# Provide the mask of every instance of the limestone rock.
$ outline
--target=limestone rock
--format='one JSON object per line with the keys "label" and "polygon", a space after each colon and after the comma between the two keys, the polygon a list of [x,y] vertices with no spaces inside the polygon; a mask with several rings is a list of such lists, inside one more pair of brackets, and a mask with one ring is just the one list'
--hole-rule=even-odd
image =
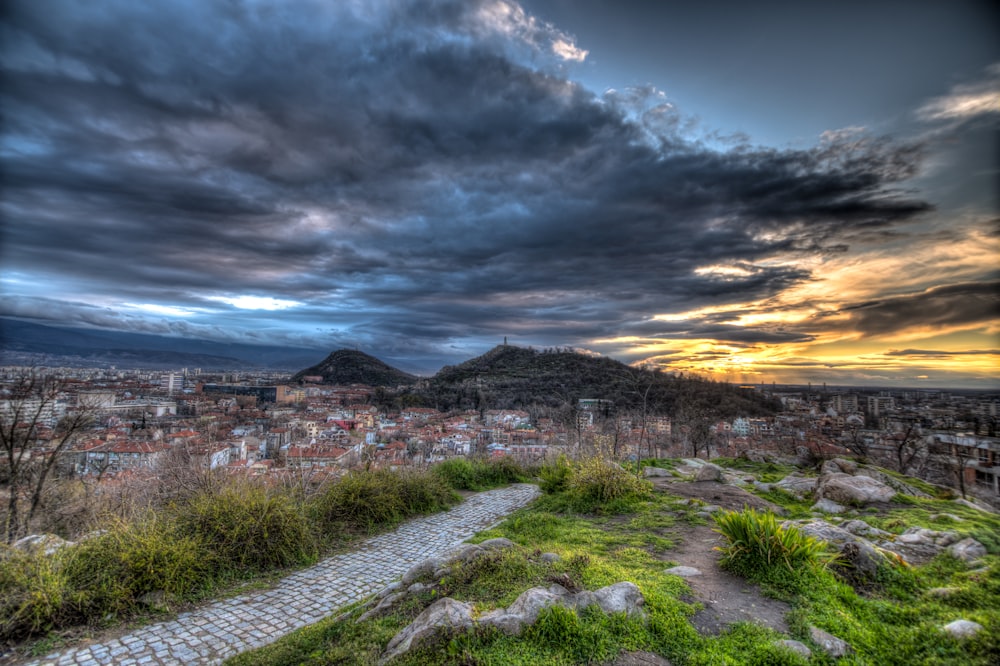
{"label": "limestone rock", "polygon": [[811,658],[812,652],[805,644],[798,641],[790,639],[775,641],[775,645],[782,646],[807,659]]}
{"label": "limestone rock", "polygon": [[830,514],[838,514],[846,512],[847,508],[842,505],[827,498],[823,498],[818,501],[811,507],[811,511],[813,511]]}
{"label": "limestone rock", "polygon": [[452,633],[473,627],[472,606],[449,598],[443,598],[432,604],[419,615],[415,620],[396,635],[389,643],[379,662],[384,664],[396,657],[438,638],[443,632]]}
{"label": "limestone rock", "polygon": [[972,638],[983,629],[982,625],[968,620],[960,619],[952,622],[942,627],[944,631],[954,637],[959,639]]}
{"label": "limestone rock", "polygon": [[53,554],[63,548],[70,546],[75,545],[73,541],[68,541],[56,535],[48,534],[42,534],[38,535],[29,535],[13,543],[12,548],[29,553],[40,553],[47,556]]}
{"label": "limestone rock", "polygon": [[816,627],[810,627],[810,639],[815,643],[820,646],[825,653],[834,658],[839,658],[848,655],[853,651],[849,644],[843,640]]}
{"label": "limestone rock", "polygon": [[419,562],[406,571],[402,578],[402,585],[408,586],[421,578],[429,578],[433,576],[435,572],[442,568],[447,562],[439,557],[432,557]]}
{"label": "limestone rock", "polygon": [[980,543],[970,537],[953,544],[948,548],[948,552],[955,557],[967,563],[971,563],[987,554],[986,548]]}
{"label": "limestone rock", "polygon": [[654,477],[669,477],[673,476],[673,471],[663,468],[647,466],[643,468],[643,476],[647,478]]}
{"label": "limestone rock", "polygon": [[881,482],[866,476],[853,476],[842,473],[835,473],[822,476],[816,490],[817,497],[829,499],[842,504],[849,505],[862,506],[875,502],[889,502],[896,493],[894,489]]}
{"label": "limestone rock", "polygon": [[447,562],[466,562],[474,560],[485,552],[482,546],[475,544],[463,544],[450,554],[447,558]]}
{"label": "limestone rock", "polygon": [[702,575],[702,572],[697,568],[686,566],[675,566],[665,570],[664,573],[679,576],[683,578],[698,576]]}
{"label": "limestone rock", "polygon": [[862,520],[855,519],[847,522],[840,526],[841,527],[854,535],[866,537],[890,537],[891,533],[872,526]]}
{"label": "limestone rock", "polygon": [[811,494],[816,490],[818,479],[814,477],[806,477],[797,472],[788,475],[772,486],[789,493],[801,499]]}
{"label": "limestone rock", "polygon": [[651,652],[645,651],[639,651],[637,652],[628,652],[620,654],[614,661],[608,662],[606,666],[671,666],[671,662],[663,657]]}
{"label": "limestone rock", "polygon": [[958,498],[951,501],[955,502],[954,503],[989,513],[997,513],[997,511],[991,508],[975,502],[962,498]]}
{"label": "limestone rock", "polygon": [[555,563],[561,561],[562,558],[559,554],[550,552],[542,553],[538,560],[545,563]]}
{"label": "limestone rock", "polygon": [[877,571],[878,567],[886,561],[884,556],[867,540],[841,528],[819,519],[802,524],[797,524],[790,521],[784,521],[783,526],[794,525],[804,533],[817,539],[825,541],[835,547],[846,561],[864,576],[873,576]]}
{"label": "limestone rock", "polygon": [[519,635],[523,626],[533,624],[542,610],[548,607],[564,601],[570,594],[565,588],[559,585],[552,585],[547,588],[538,587],[529,589],[523,593],[506,609],[498,609],[482,615],[479,620],[481,625],[492,625],[504,632],[513,635]]}
{"label": "limestone rock", "polygon": [[721,482],[723,479],[723,469],[717,465],[710,463],[705,463],[697,472],[695,479],[696,482]]}
{"label": "limestone rock", "polygon": [[511,540],[501,537],[489,539],[478,544],[480,548],[486,551],[497,551],[514,548],[515,544]]}
{"label": "limestone rock", "polygon": [[641,607],[644,603],[644,598],[640,590],[634,583],[626,581],[601,588],[593,592],[597,605],[607,614],[624,613],[628,615],[641,614]]}

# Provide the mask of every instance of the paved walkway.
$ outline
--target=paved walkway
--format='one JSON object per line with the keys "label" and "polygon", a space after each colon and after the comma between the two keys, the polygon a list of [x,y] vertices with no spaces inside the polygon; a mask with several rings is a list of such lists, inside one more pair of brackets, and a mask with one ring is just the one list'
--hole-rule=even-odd
{"label": "paved walkway", "polygon": [[403,574],[412,564],[432,556],[440,556],[477,533],[494,525],[511,512],[526,505],[539,494],[538,487],[528,484],[517,485],[476,494],[448,511],[408,521],[394,531],[369,538],[354,551],[333,557],[283,579],[274,589],[224,600],[178,616],[175,620],[144,627],[130,634],[102,643],[52,654],[31,664],[66,666],[216,664],[239,653],[266,645],[295,630],[323,619],[344,605],[366,598]]}

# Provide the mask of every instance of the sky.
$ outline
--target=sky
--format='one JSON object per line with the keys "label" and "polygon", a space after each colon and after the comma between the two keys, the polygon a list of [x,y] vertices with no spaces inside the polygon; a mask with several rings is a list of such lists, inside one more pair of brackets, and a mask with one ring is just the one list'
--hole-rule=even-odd
{"label": "sky", "polygon": [[626,0],[246,0],[135,2],[131,0],[12,0],[0,18],[0,316],[57,324],[203,339],[319,349],[356,348],[423,374],[482,353],[499,343],[587,350],[622,360],[727,381],[1000,388],[1000,38],[1000,10],[994,2],[741,2],[655,3]]}

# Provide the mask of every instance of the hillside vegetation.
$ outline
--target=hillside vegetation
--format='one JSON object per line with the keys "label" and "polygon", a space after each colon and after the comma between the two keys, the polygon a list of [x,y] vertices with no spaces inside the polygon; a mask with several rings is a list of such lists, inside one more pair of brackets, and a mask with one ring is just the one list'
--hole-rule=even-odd
{"label": "hillside vegetation", "polygon": [[413,384],[417,381],[416,377],[395,368],[372,356],[356,350],[341,349],[333,352],[320,363],[300,371],[292,377],[292,381],[298,382],[309,376],[318,376],[322,378],[322,383],[332,385],[343,385],[360,384],[372,386],[394,387]]}

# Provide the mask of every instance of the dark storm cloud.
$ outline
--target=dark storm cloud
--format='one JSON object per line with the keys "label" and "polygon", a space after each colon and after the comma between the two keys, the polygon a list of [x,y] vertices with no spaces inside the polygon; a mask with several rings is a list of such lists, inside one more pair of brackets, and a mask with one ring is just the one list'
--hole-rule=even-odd
{"label": "dark storm cloud", "polygon": [[1000,317],[1000,281],[978,283],[966,283],[935,288],[919,293],[858,304],[840,311],[849,315],[854,328],[868,335],[876,335],[913,327],[942,327],[985,323]]}
{"label": "dark storm cloud", "polygon": [[[204,306],[217,294],[269,295],[307,304],[308,309],[286,317],[302,327],[328,316],[343,334],[372,340],[402,336],[435,341],[510,332],[555,344],[620,333],[651,313],[769,297],[811,277],[806,270],[755,265],[778,254],[843,252],[857,239],[893,230],[930,207],[893,189],[919,167],[921,146],[838,135],[811,149],[768,150],[735,139],[723,151],[686,136],[686,119],[640,90],[599,97],[568,80],[550,44],[567,37],[549,26],[487,11],[496,3],[428,0],[406,3],[253,3],[16,2],[3,24],[4,261],[8,269],[71,280],[82,276],[106,296]],[[891,330],[898,318],[944,323],[984,314],[983,305],[967,307],[943,293],[930,295],[950,308],[936,315],[906,298],[861,305],[852,316],[866,332]],[[709,324],[650,333],[752,342],[805,341],[809,335],[773,329],[743,329]],[[694,271],[712,265],[744,267],[739,279]]]}

